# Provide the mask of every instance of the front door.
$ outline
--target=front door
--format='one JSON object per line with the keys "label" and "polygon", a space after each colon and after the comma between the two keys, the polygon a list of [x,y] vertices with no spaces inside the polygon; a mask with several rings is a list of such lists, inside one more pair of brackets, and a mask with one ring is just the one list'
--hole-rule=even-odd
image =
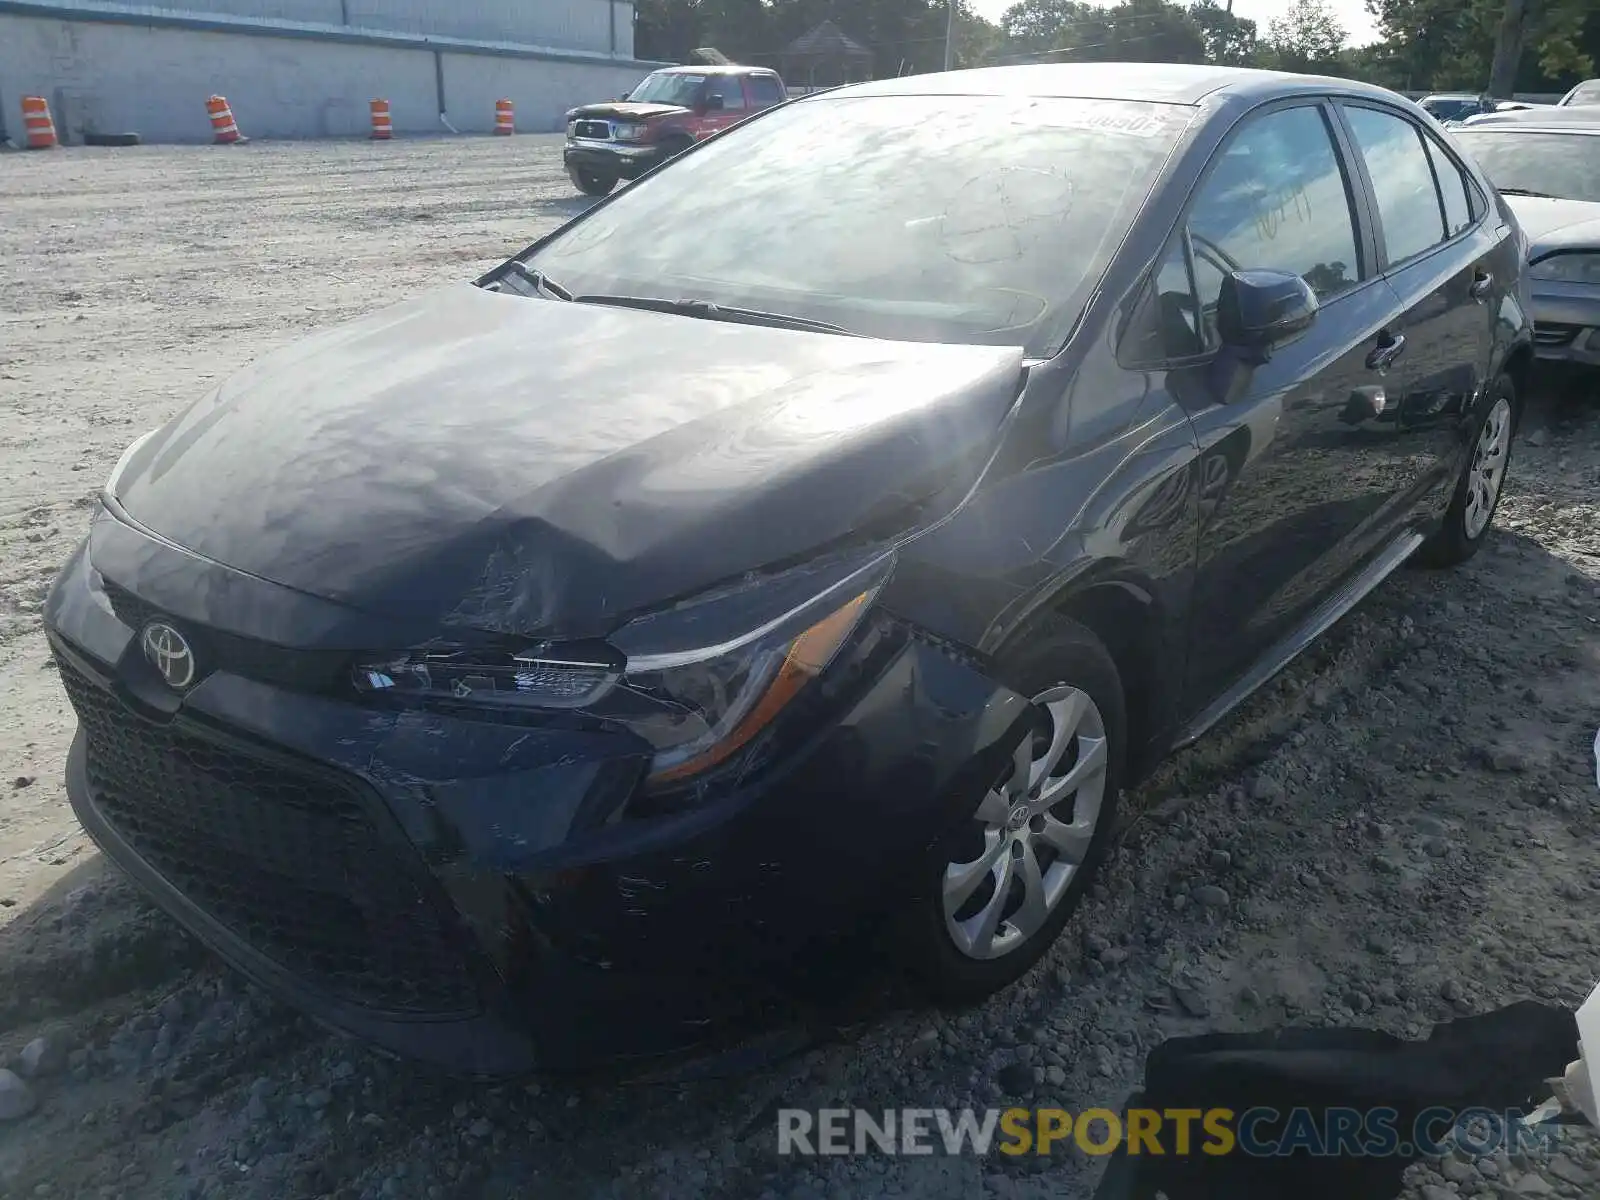
{"label": "front door", "polygon": [[690,125],[691,131],[696,140],[702,140],[738,122],[748,115],[748,106],[741,78],[736,75],[714,75],[709,77],[704,85]]}
{"label": "front door", "polygon": [[[1397,314],[1394,295],[1377,273],[1354,199],[1358,192],[1336,135],[1334,111],[1315,100],[1253,113],[1230,135],[1195,191],[1172,253],[1187,255],[1192,268],[1199,356],[1193,366],[1168,377],[1188,409],[1201,451],[1201,525],[1191,632],[1189,701],[1197,709],[1226,690],[1365,564],[1390,530],[1382,469],[1394,436],[1391,424],[1362,419],[1369,407],[1384,408],[1385,369],[1379,349]],[[1270,268],[1300,274],[1317,294],[1322,307],[1311,329],[1241,377],[1233,376],[1233,396],[1218,394],[1216,309],[1227,272]]]}

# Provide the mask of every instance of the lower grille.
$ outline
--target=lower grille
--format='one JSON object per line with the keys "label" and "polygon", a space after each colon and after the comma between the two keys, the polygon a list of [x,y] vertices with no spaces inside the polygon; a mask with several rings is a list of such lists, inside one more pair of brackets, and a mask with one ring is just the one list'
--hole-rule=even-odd
{"label": "lower grille", "polygon": [[344,785],[173,726],[150,723],[127,709],[112,694],[58,656],[61,677],[86,737],[87,769],[93,805],[124,841],[183,895],[263,955],[330,996],[368,1008],[415,1015],[465,1014],[477,1008],[477,995],[465,962],[412,870],[381,839],[356,793],[357,784]]}
{"label": "lower grille", "polygon": [[1537,345],[1549,347],[1559,347],[1569,345],[1573,342],[1583,327],[1578,325],[1549,322],[1537,322],[1534,331],[1534,340]]}
{"label": "lower grille", "polygon": [[579,138],[598,140],[610,140],[611,132],[609,121],[601,120],[578,120],[575,124],[574,135]]}

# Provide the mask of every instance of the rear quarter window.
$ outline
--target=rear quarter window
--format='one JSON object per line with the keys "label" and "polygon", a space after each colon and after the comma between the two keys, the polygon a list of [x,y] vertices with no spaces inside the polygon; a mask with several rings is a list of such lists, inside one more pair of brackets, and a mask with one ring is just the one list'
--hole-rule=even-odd
{"label": "rear quarter window", "polygon": [[783,90],[777,78],[769,75],[754,75],[747,77],[747,84],[753,107],[765,107],[779,104],[784,98]]}

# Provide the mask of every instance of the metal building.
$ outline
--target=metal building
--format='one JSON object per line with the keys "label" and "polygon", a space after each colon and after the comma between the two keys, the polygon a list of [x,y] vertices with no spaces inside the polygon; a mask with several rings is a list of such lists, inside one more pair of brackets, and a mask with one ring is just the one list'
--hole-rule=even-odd
{"label": "metal building", "polygon": [[204,103],[211,94],[225,94],[246,136],[292,138],[365,135],[371,98],[389,100],[395,133],[490,130],[498,98],[514,101],[519,131],[557,130],[568,106],[620,94],[656,65],[633,58],[634,5],[630,0],[159,0],[155,6],[115,0],[0,0],[0,112],[15,137],[22,95],[49,98],[59,133],[70,143],[88,132],[137,132],[148,141],[204,141],[211,134]]}

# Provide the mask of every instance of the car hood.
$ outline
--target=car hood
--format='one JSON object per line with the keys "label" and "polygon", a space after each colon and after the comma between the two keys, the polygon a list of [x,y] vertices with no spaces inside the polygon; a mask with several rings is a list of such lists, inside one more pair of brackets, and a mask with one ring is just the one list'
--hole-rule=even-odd
{"label": "car hood", "polygon": [[134,451],[112,483],[116,499],[136,524],[205,558],[265,579],[387,617],[539,636],[598,636],[626,616],[887,525],[897,532],[971,490],[1018,393],[1024,369],[1021,348],[905,343],[723,323],[667,314],[499,294],[463,283],[294,343],[235,376]]}
{"label": "car hood", "polygon": [[686,107],[657,103],[616,101],[589,104],[570,110],[567,114],[567,120],[593,118],[641,120],[664,115],[689,111]]}
{"label": "car hood", "polygon": [[1600,203],[1576,200],[1508,195],[1505,199],[1530,241],[1530,257],[1563,249],[1600,248]]}

